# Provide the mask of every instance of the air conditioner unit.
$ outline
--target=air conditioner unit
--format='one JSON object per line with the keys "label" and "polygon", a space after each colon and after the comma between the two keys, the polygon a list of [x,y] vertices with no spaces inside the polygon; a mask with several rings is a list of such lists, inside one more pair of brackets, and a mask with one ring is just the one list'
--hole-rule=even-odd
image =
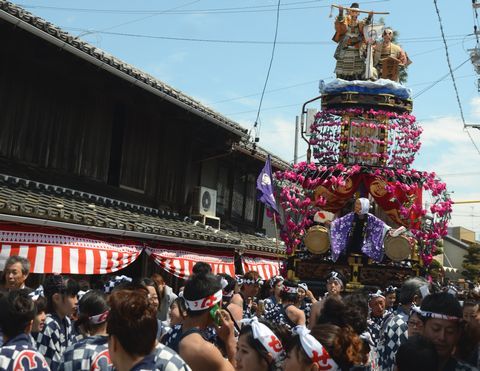
{"label": "air conditioner unit", "polygon": [[194,191],[193,202],[193,215],[201,215],[211,217],[216,217],[216,209],[217,191],[209,188],[203,187],[195,187]]}

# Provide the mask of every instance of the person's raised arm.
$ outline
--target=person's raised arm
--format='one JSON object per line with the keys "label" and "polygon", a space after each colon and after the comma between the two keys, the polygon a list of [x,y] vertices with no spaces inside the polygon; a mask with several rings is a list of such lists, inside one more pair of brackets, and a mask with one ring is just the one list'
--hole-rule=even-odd
{"label": "person's raised arm", "polygon": [[218,349],[211,343],[204,340],[200,334],[192,334],[182,340],[179,347],[179,353],[186,363],[191,367],[192,371],[211,371],[215,370],[224,371],[233,371],[235,370],[232,364],[226,359],[222,355],[219,349]]}

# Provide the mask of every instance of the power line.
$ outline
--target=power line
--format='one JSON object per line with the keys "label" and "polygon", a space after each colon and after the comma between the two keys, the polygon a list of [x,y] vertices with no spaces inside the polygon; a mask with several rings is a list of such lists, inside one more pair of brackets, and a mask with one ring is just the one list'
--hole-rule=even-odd
{"label": "power line", "polygon": [[[165,10],[147,9],[117,9],[109,8],[111,9],[85,8],[61,7],[37,5],[18,4],[24,8],[37,9],[42,9],[58,11],[80,12],[87,13],[95,12],[96,13],[128,14],[164,14]],[[237,7],[223,8],[191,9],[178,12],[172,12],[176,9],[171,9],[170,13],[176,14],[181,13],[189,14],[192,12],[205,12],[226,11],[230,11],[250,9],[270,8],[267,10],[276,10],[276,5],[256,5],[254,6]],[[288,6],[320,2],[322,0],[311,0],[307,1],[300,1],[288,3],[285,3],[281,6]]]}
{"label": "power line", "polygon": [[[452,71],[453,70],[451,70],[441,77],[425,88],[423,89],[415,95],[413,97],[414,99],[420,96],[432,88],[440,82],[444,80],[449,76],[453,76],[452,73],[461,67],[465,64],[470,61],[470,58],[469,58],[463,62],[459,65]],[[462,112],[462,120],[463,118],[463,110]],[[465,123],[463,119],[464,125]]]}
{"label": "power line", "polygon": [[[200,42],[213,43],[236,44],[270,45],[274,43],[272,41],[258,40],[243,40],[221,39],[196,38],[192,37],[182,37],[141,34],[121,32],[109,32],[102,30],[91,30],[91,33],[96,33],[109,35],[116,36],[121,36],[137,38],[155,39],[179,41]],[[293,45],[330,45],[332,41],[277,41],[276,44]],[[82,30],[84,29],[76,28],[66,27],[63,29],[78,30]]]}
{"label": "power line", "polygon": [[[298,102],[298,103],[282,105],[268,107],[263,109],[264,111],[269,110],[271,110],[281,108],[285,108],[295,106],[299,106],[305,102]],[[230,113],[225,114],[228,116],[231,116],[249,113],[256,112],[256,110],[244,110],[246,111],[242,111]],[[435,81],[434,84],[436,85],[447,77],[448,77],[448,73],[447,75],[442,77],[442,78]],[[430,118],[426,118],[424,119],[417,119],[417,122],[428,120]],[[433,87],[433,84],[431,84],[428,89],[424,89],[425,91],[428,90]],[[424,82],[425,83],[418,83],[421,84],[428,84]],[[458,66],[457,68],[461,67],[462,66]],[[466,63],[465,61],[463,64]],[[422,94],[424,93],[423,91]],[[416,97],[415,95],[414,98]],[[239,99],[242,97],[238,98]]]}
{"label": "power line", "polygon": [[[208,14],[228,14],[269,12],[276,11],[276,7],[269,5],[244,7],[224,8],[218,8],[176,11],[172,10],[167,12],[155,10],[145,10],[131,9],[127,10],[109,9],[87,8],[79,8],[57,7],[37,5],[19,4],[21,6],[28,9],[40,9],[75,12],[98,13],[134,14],[138,14],[185,15]],[[289,7],[280,10],[282,11],[299,10],[314,9],[329,8],[331,5],[323,5],[319,6]],[[374,0],[370,1],[364,2],[361,4],[379,3],[388,2],[391,0]],[[287,4],[286,6],[318,2],[318,1],[306,1]]]}
{"label": "power line", "polygon": [[86,35],[91,34],[105,33],[109,30],[126,25],[134,23],[150,18],[154,17],[161,14],[167,13],[174,10],[196,3],[200,2],[202,0],[195,0],[188,3],[184,4],[158,12],[150,15],[125,22],[112,26],[107,27],[100,30],[88,30],[79,34],[76,38],[79,38]]}
{"label": "power line", "polygon": [[439,11],[437,3],[437,0],[433,0],[435,7],[439,23],[442,38],[444,45],[449,72],[451,76],[456,96],[457,101],[459,108],[462,121],[465,127],[466,124],[463,111],[462,105],[459,96],[459,94],[452,68],[448,48],[448,46],[446,42],[442,21]]}
{"label": "power line", "polygon": [[[327,77],[324,77],[309,81],[295,84],[289,85],[274,89],[267,90],[265,94],[276,92],[293,88],[301,86],[310,85],[314,83],[318,84],[319,80],[326,80],[331,78],[331,76]],[[256,93],[252,93],[245,95],[215,101],[211,103],[212,105],[226,103],[246,98],[257,96],[261,94],[261,91]],[[409,85],[411,87],[425,85],[432,83],[431,81],[427,82],[423,82]],[[458,76],[456,80],[475,76],[475,74],[466,75]]]}
{"label": "power line", "polygon": [[274,38],[271,55],[267,73],[259,103],[257,114],[254,125],[255,135],[255,144],[259,139],[261,124],[259,126],[258,122],[260,115],[262,105],[265,92],[269,78],[274,57],[275,53],[279,22],[280,10],[281,0],[278,0],[276,17],[276,21]]}
{"label": "power line", "polygon": [[[299,107],[305,102],[298,102],[298,103],[282,105],[269,107],[268,108],[264,108],[263,111],[276,109],[279,108],[283,108],[295,106]],[[245,110],[247,111],[243,111],[232,113],[226,114],[226,116],[231,116],[236,115],[250,113],[258,111],[256,110]]]}
{"label": "power line", "polygon": [[[267,90],[265,93],[270,93],[285,90],[296,87],[313,84],[313,83],[317,83],[318,85],[318,81],[323,79],[324,80],[328,78],[329,77],[324,77],[326,78],[322,78],[305,82],[295,84],[282,87],[274,89]],[[232,98],[224,99],[217,101],[211,103],[213,104],[219,104],[233,101],[251,97],[260,95],[262,93],[260,92],[256,93],[253,93],[246,95],[236,97]]]}
{"label": "power line", "polygon": [[[80,36],[82,36],[95,33],[114,36],[119,36],[137,38],[154,39],[178,41],[197,42],[228,44],[236,44],[269,45],[273,43],[272,41],[262,40],[249,40],[241,39],[237,40],[229,39],[212,39],[206,38],[186,37],[168,36],[158,35],[142,34],[122,32],[113,32],[108,30],[141,20],[146,18],[138,18],[140,19],[130,21],[103,29],[97,30],[88,30]],[[300,41],[296,40],[292,41],[277,41],[276,44],[289,45],[331,45],[332,41]],[[442,38],[433,39],[429,37],[422,38],[410,38],[401,40],[403,44],[419,42],[441,42]],[[85,28],[71,27],[65,27],[61,29],[76,31],[85,31]],[[447,36],[448,40],[455,41],[461,39],[457,36],[453,35],[451,36]],[[442,48],[436,48],[431,50],[412,55],[412,57],[418,55],[425,54],[431,51],[437,50]],[[466,35],[470,37],[474,35]],[[452,45],[458,45],[456,43]]]}
{"label": "power line", "polygon": [[453,72],[451,65],[449,53],[447,44],[445,39],[445,35],[442,22],[437,3],[437,0],[433,0],[437,15],[439,23],[441,33],[445,49],[446,56],[449,69],[458,105],[460,112],[461,117],[464,127],[464,129],[467,133],[471,142],[479,154],[480,156],[480,150],[476,144],[473,138],[467,128],[463,111],[462,105],[460,99],[458,90]]}

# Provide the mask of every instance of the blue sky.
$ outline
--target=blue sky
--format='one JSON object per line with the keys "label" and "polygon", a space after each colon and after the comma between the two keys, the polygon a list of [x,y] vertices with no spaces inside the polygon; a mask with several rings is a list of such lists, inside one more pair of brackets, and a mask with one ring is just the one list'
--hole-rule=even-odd
{"label": "blue sky", "polygon": [[[277,0],[169,0],[112,1],[21,0],[17,4],[133,65],[193,97],[250,129],[254,122],[270,58],[275,28]],[[293,134],[295,118],[304,102],[318,95],[318,80],[332,80],[334,67],[333,18],[329,18],[331,2],[320,0],[282,0],[276,50],[260,117],[260,145],[288,161],[293,160]],[[451,79],[447,78],[414,99],[414,113],[424,128],[423,145],[414,164],[415,169],[435,171],[446,181],[454,200],[480,200],[480,154],[475,149],[463,127]],[[433,0],[374,0],[359,3],[362,9],[391,12],[384,19],[386,24],[399,32],[398,43],[406,50],[413,62],[409,69],[408,87],[412,88],[414,96],[447,73],[448,68]],[[473,34],[474,19],[470,0],[437,0],[448,44],[452,67],[455,68],[470,57],[467,50],[475,45]],[[477,77],[471,63],[467,62],[454,72],[467,124],[480,124],[480,97],[476,86]],[[453,223],[480,232],[480,203],[454,206]],[[473,139],[480,149],[480,130],[470,130]],[[171,40],[165,38],[215,40],[219,42]],[[155,37],[134,37],[127,34]],[[304,155],[304,145],[299,153]]]}

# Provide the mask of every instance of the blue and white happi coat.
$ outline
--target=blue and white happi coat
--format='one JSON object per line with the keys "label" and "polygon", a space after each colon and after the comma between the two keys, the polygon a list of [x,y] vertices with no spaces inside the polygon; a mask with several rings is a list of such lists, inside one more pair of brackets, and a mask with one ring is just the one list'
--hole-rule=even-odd
{"label": "blue and white happi coat", "polygon": [[32,370],[41,371],[49,371],[50,369],[46,359],[32,345],[30,339],[30,335],[23,333],[5,342],[0,349],[0,371],[28,371]]}
{"label": "blue and white happi coat", "polygon": [[278,321],[279,314],[281,310],[281,304],[279,304],[276,300],[275,296],[272,296],[264,300],[264,319],[268,321],[273,323]]}
{"label": "blue and white happi coat", "polygon": [[86,371],[94,370],[99,371],[106,371],[111,370],[112,364],[108,349],[108,337],[101,335],[95,335],[83,339],[67,348],[63,354],[59,368],[60,371],[75,371],[79,370]]}
{"label": "blue and white happi coat", "polygon": [[174,351],[170,348],[158,342],[153,352],[154,358],[155,370],[168,371],[191,371],[191,369],[179,355],[179,354]]}
{"label": "blue and white happi coat", "polygon": [[377,345],[379,359],[378,360],[378,364],[381,370],[388,371],[393,371],[395,366],[395,356],[401,344],[405,343],[408,337],[407,333],[408,329],[408,325],[407,323],[409,315],[403,311],[403,310],[400,306],[396,312],[385,319],[383,327],[381,330]]}
{"label": "blue and white happi coat", "polygon": [[58,370],[62,356],[66,349],[74,343],[75,337],[70,319],[66,317],[62,320],[55,314],[48,314],[46,318],[45,325],[42,331],[38,333],[36,337],[37,349],[46,359],[52,371]]}

